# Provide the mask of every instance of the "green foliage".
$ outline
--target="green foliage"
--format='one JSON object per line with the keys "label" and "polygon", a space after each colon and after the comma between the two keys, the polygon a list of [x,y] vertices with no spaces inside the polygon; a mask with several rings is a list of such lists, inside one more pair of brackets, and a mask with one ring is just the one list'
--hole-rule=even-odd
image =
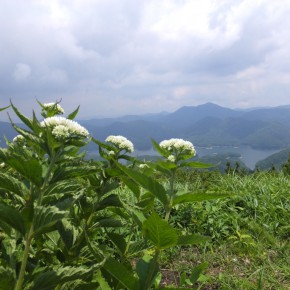
{"label": "green foliage", "polygon": [[[102,142],[84,134],[67,134],[69,129],[56,123],[59,118],[53,119],[51,127],[37,119],[34,112],[31,119],[23,115],[11,102],[11,108],[26,127],[22,128],[11,121],[19,137],[7,142],[7,149],[0,148],[0,289],[83,289],[130,289],[134,290],[157,289],[183,289],[188,286],[199,289],[210,280],[204,273],[210,267],[210,263],[195,263],[199,258],[189,267],[181,270],[179,283],[164,283],[164,258],[183,251],[194,252],[198,249],[211,250],[226,243],[227,249],[242,257],[249,255],[263,259],[265,250],[261,243],[268,247],[283,244],[284,255],[290,248],[282,243],[289,240],[289,181],[286,176],[258,175],[244,176],[235,171],[223,176],[215,171],[207,171],[213,166],[192,160],[193,151],[184,147],[184,140],[173,150],[160,147],[156,141],[151,140],[161,158],[153,162],[142,162],[128,155],[129,149],[113,142]],[[86,161],[80,149],[92,140],[99,149],[102,159],[98,161]],[[50,105],[38,102],[42,110],[41,115],[45,118],[55,117],[62,112],[59,102]],[[80,124],[71,122],[78,114],[78,108],[63,121],[81,130]],[[263,284],[264,275],[260,275],[259,285]],[[284,267],[282,272],[288,275]]]}

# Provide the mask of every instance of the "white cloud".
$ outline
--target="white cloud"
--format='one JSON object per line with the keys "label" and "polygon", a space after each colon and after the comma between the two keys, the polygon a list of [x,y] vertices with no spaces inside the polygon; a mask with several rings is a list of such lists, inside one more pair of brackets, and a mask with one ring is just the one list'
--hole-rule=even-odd
{"label": "white cloud", "polygon": [[288,102],[290,66],[288,54],[290,47],[290,2],[286,0],[234,0],[202,0],[147,0],[50,0],[5,0],[1,1],[0,18],[1,55],[0,62],[0,102],[9,96],[28,106],[34,106],[35,98],[41,96],[44,102],[62,98],[64,104],[72,108],[81,103],[81,114],[93,116],[99,114],[118,115],[122,114],[176,109],[184,105],[193,105],[210,101],[235,107],[239,104],[252,105],[282,104]]}
{"label": "white cloud", "polygon": [[28,80],[31,75],[31,69],[29,65],[22,63],[17,63],[15,69],[13,73],[13,76],[16,81],[23,81]]}

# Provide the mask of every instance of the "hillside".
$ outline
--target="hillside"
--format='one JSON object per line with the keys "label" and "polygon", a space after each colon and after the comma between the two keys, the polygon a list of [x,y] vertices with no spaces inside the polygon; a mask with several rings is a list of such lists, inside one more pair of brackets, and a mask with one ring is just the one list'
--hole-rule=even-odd
{"label": "hillside", "polygon": [[260,149],[284,148],[290,146],[290,107],[265,108],[242,111],[237,109],[230,109],[210,103],[198,106],[185,106],[172,113],[164,113],[140,116],[126,116],[119,118],[80,121],[84,126],[85,124],[95,138],[103,139],[107,136],[113,134],[122,134],[129,138],[134,142],[137,149],[143,150],[150,149],[151,145],[150,139],[153,138],[157,141],[173,137],[187,139],[197,146],[211,146],[230,145],[234,146],[245,145]]}
{"label": "hillside", "polygon": [[[143,150],[151,149],[151,138],[153,138],[158,142],[172,137],[186,139],[190,141],[196,146],[236,146],[245,145],[260,149],[280,149],[290,147],[290,107],[288,106],[269,108],[263,108],[243,110],[225,108],[212,103],[208,103],[197,106],[186,106],[179,109],[172,113],[162,112],[158,114],[132,115],[115,118],[109,118],[85,120],[78,120],[81,124],[87,128],[93,137],[102,141],[109,135],[124,135],[134,143],[136,149]],[[3,137],[4,135],[11,139],[16,135],[9,123],[4,122],[0,122],[1,138],[3,145]],[[88,150],[95,150],[95,145],[90,143]]]}
{"label": "hillside", "polygon": [[262,170],[271,170],[273,167],[278,170],[281,170],[282,165],[287,162],[288,158],[290,154],[290,148],[286,148],[286,149],[280,151],[280,152],[273,154],[262,160],[256,163],[256,168]]}

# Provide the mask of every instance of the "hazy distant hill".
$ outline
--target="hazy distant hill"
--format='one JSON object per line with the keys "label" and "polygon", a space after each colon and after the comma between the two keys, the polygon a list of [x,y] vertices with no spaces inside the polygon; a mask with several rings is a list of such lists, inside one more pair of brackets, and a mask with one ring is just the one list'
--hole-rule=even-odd
{"label": "hazy distant hill", "polygon": [[[150,149],[151,145],[151,138],[154,138],[158,142],[164,139],[173,138],[183,138],[191,141],[194,145],[199,146],[233,145],[233,146],[248,145],[252,147],[262,149],[279,148],[285,148],[290,146],[290,106],[286,106],[270,108],[260,108],[244,110],[226,108],[212,103],[207,103],[199,106],[186,106],[179,109],[172,113],[163,112],[158,114],[132,115],[115,118],[109,118],[85,120],[79,120],[80,123],[85,126],[94,137],[102,141],[109,135],[123,135],[130,139],[134,144],[136,148],[141,150]],[[8,123],[0,122],[1,137],[5,134],[9,139],[16,135],[11,127]],[[96,145],[91,144],[89,148],[91,150],[96,149]]]}
{"label": "hazy distant hill", "polygon": [[206,104],[193,107],[191,106],[185,106],[170,114],[168,114],[159,121],[163,123],[178,129],[183,128],[190,126],[199,121],[207,117],[214,117],[219,119],[223,119],[231,117],[236,117],[240,116],[243,112],[222,107],[212,103],[206,103]]}
{"label": "hazy distant hill", "polygon": [[263,160],[257,162],[255,167],[261,170],[269,170],[273,167],[274,167],[278,170],[281,170],[281,166],[285,163],[286,163],[290,154],[290,148],[285,148],[287,149],[281,150],[281,151],[271,155]]}
{"label": "hazy distant hill", "polygon": [[242,110],[225,108],[211,103],[197,106],[185,106],[172,113],[164,113],[140,116],[125,116],[121,118],[116,118],[81,121],[82,125],[86,125],[95,138],[103,139],[107,136],[113,134],[118,134],[125,135],[134,142],[137,149],[149,149],[151,145],[150,139],[153,138],[157,141],[173,137],[188,139],[198,146],[234,145],[232,146],[248,145],[254,148],[264,149],[277,148],[284,148],[290,145],[290,107],[261,108],[250,110]]}
{"label": "hazy distant hill", "polygon": [[1,122],[0,120],[0,145],[1,147],[5,147],[6,145],[4,138],[4,136],[9,140],[11,140],[18,134],[13,128],[9,122]]}

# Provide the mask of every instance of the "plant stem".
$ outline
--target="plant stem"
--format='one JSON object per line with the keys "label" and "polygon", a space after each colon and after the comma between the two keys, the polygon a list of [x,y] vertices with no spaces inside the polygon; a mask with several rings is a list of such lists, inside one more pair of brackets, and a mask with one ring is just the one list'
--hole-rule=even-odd
{"label": "plant stem", "polygon": [[172,173],[170,180],[170,185],[169,198],[169,202],[166,211],[165,220],[168,221],[170,216],[171,208],[172,210],[172,205],[175,193],[175,176],[176,170],[174,169],[173,168]]}
{"label": "plant stem", "polygon": [[22,261],[20,270],[16,285],[15,286],[14,290],[20,290],[22,289],[22,285],[24,281],[24,278],[26,267],[29,254],[31,242],[32,240],[33,227],[32,225],[26,239],[24,252],[23,255],[23,259]]}

